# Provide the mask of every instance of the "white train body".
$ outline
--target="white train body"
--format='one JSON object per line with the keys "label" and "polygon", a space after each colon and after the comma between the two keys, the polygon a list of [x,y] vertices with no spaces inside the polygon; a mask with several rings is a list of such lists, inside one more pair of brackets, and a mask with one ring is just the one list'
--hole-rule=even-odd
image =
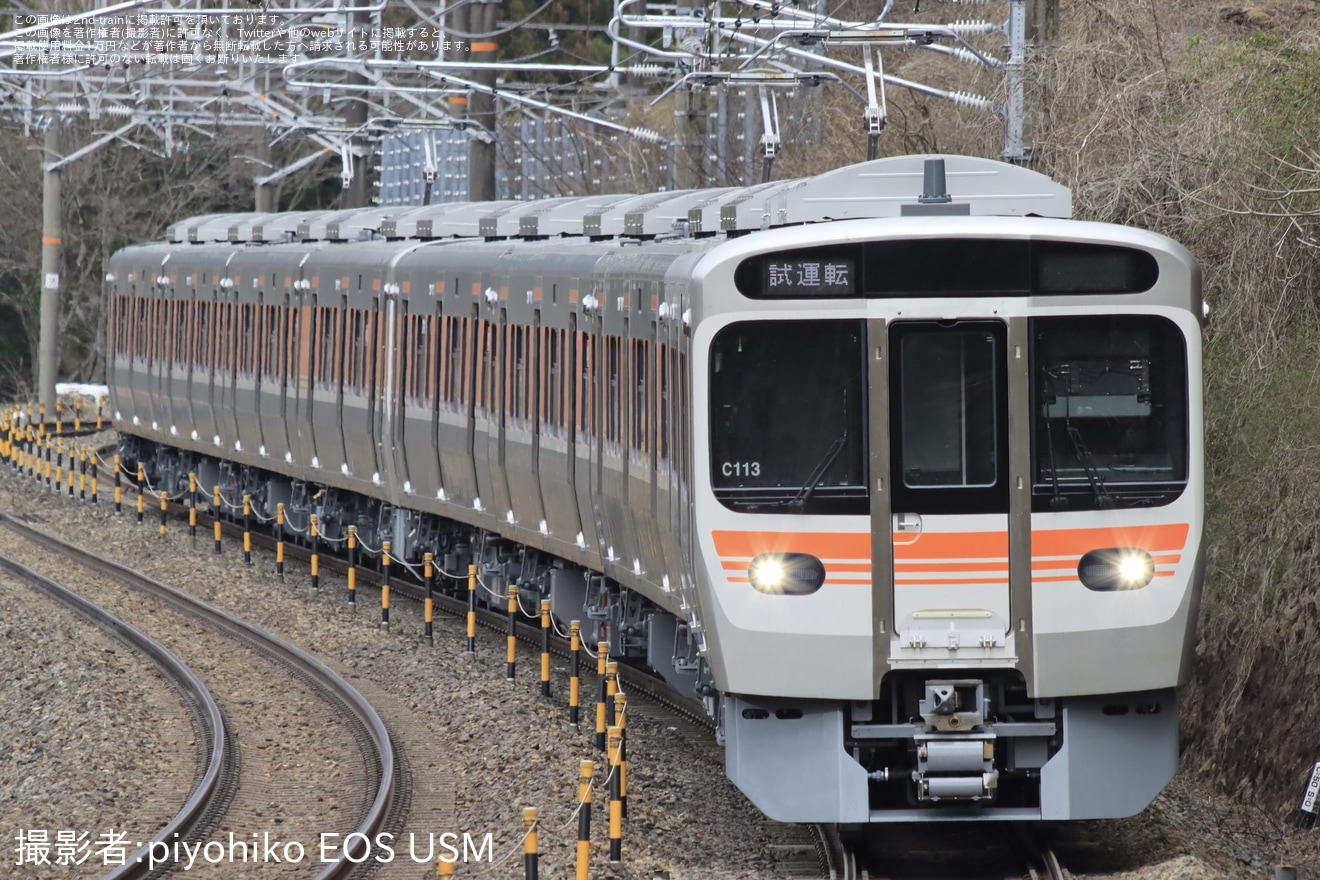
{"label": "white train body", "polygon": [[[1032,171],[959,156],[942,160],[952,198],[919,156],[855,165],[815,179],[752,188],[642,197],[188,221],[173,242],[123,250],[110,264],[112,399],[128,457],[147,461],[158,481],[178,486],[190,470],[303,516],[317,512],[333,534],[353,522],[412,561],[428,550],[454,565],[475,561],[494,585],[515,580],[551,599],[560,620],[584,619],[618,656],[644,659],[717,714],[731,778],[768,816],[788,822],[851,822],[1114,818],[1142,810],[1174,775],[1178,753],[1177,689],[1187,680],[1202,574],[1201,299],[1199,265],[1177,242],[1141,230],[1071,220],[1068,192]],[[132,338],[138,316],[198,315],[206,326],[177,344]],[[375,230],[372,242],[334,242],[340,223]]]}

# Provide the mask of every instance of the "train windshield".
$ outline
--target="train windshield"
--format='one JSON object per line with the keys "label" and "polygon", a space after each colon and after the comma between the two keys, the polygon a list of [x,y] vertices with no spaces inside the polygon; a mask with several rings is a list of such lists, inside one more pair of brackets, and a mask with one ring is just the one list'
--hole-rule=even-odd
{"label": "train windshield", "polygon": [[864,323],[858,320],[750,321],[721,329],[712,342],[710,361],[712,480],[716,497],[729,508],[742,511],[829,514],[864,514],[869,511],[865,473],[866,425]]}
{"label": "train windshield", "polygon": [[1033,511],[1070,510],[1161,505],[1181,494],[1187,480],[1188,420],[1186,350],[1181,333],[1172,322],[1154,316],[1091,316],[1082,318],[1038,318],[1031,321],[1033,428]]}

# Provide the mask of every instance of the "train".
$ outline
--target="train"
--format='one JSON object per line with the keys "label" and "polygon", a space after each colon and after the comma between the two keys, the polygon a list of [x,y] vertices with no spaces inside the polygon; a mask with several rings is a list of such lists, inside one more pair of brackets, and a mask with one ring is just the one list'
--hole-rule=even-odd
{"label": "train", "polygon": [[1170,781],[1179,762],[1179,689],[1188,680],[1204,566],[1201,336],[1206,316],[1199,263],[1179,242],[1145,230],[1073,219],[1071,191],[1035,170],[991,159],[949,155],[881,158],[804,179],[704,190],[328,211],[206,215],[174,223],[164,241],[123,248],[107,261],[109,399],[125,468],[142,463],[157,490],[185,494],[189,473],[222,490],[224,510],[248,495],[259,518],[285,505],[287,530],[304,534],[314,514],[323,540],[341,545],[351,525],[369,552],[390,541],[391,561],[416,567],[428,552],[451,574],[475,565],[493,603],[512,584],[531,603],[548,598],[558,627],[580,619],[586,642],[607,641],[611,658],[650,667],[712,714],[731,781],[772,820],[840,824],[1115,818],[1139,813]]}

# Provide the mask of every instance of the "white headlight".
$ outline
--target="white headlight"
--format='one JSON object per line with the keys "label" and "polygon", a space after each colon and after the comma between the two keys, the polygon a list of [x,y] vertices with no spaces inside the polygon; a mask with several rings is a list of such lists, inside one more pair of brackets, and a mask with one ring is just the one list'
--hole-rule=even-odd
{"label": "white headlight", "polygon": [[754,588],[761,592],[774,593],[781,591],[784,583],[785,573],[782,565],[777,559],[769,558],[755,560],[749,570],[749,578]]}

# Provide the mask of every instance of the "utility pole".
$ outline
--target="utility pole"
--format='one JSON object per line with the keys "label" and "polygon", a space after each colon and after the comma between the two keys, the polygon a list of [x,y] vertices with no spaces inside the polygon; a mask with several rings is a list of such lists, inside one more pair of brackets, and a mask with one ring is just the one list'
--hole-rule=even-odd
{"label": "utility pole", "polygon": [[[672,147],[673,186],[681,190],[704,187],[708,184],[706,169],[708,101],[708,90],[695,88],[679,89],[675,96],[675,113],[678,123],[675,128],[678,140]],[[695,0],[678,0],[676,12],[680,18],[692,17]]]}
{"label": "utility pole", "polygon": [[[267,182],[254,184],[254,205],[256,213],[274,213],[277,209],[279,183],[275,182]],[[263,130],[258,137],[256,151],[259,164],[258,179],[265,178],[274,170],[271,161],[271,153],[270,132]]]}
{"label": "utility pole", "polygon": [[[367,92],[366,88],[350,88],[348,92],[348,103],[344,112],[345,124],[355,130],[349,140],[349,165],[352,175],[342,195],[341,205],[346,208],[362,208],[370,205],[369,164],[371,146],[364,130],[368,119]],[[370,43],[371,35],[366,18],[362,13],[349,14],[349,33],[355,43]],[[364,74],[351,72],[344,78],[350,86],[364,87],[369,83]]]}
{"label": "utility pole", "polygon": [[1033,49],[1038,49],[1057,45],[1059,34],[1059,0],[1027,0],[1026,40]]}
{"label": "utility pole", "polygon": [[[470,140],[470,160],[469,197],[471,201],[489,201],[495,199],[496,163],[496,108],[494,95],[480,88],[471,94],[468,109],[471,121],[492,136],[489,143],[475,137]],[[486,87],[495,86],[498,43],[492,38],[496,25],[497,0],[480,0],[471,6],[469,31],[472,35],[469,56],[473,64],[472,81]]]}
{"label": "utility pole", "polygon": [[56,165],[62,157],[60,153],[60,124],[57,116],[52,115],[45,133],[43,180],[43,224],[42,228],[40,322],[38,356],[38,396],[47,413],[53,415],[56,410],[56,386],[59,357],[60,274],[62,258],[62,228],[61,215],[62,171]]}
{"label": "utility pole", "polygon": [[1009,35],[1009,58],[1006,65],[1008,91],[1005,157],[1011,161],[1021,163],[1032,161],[1032,121],[1040,116],[1039,95],[1029,96],[1026,66],[1037,50],[1056,44],[1058,35],[1058,0],[1010,0]]}

